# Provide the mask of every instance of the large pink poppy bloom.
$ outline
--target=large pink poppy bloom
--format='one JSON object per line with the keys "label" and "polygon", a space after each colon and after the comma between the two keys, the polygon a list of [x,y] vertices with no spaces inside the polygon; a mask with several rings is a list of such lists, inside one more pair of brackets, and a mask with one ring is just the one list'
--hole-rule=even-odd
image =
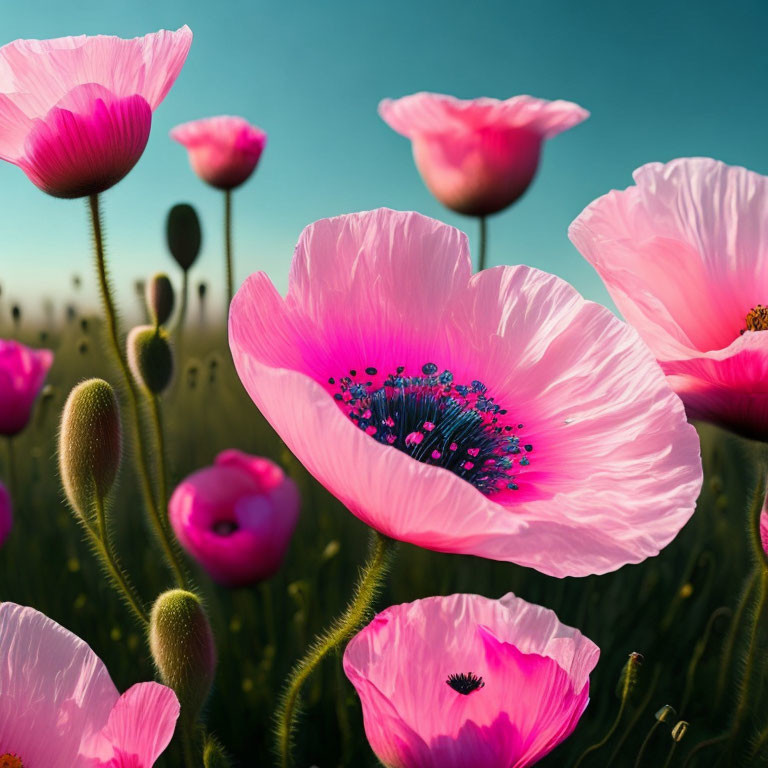
{"label": "large pink poppy bloom", "polygon": [[635,332],[605,308],[584,300],[571,286],[556,277],[528,267],[500,267],[472,276],[466,235],[451,227],[420,215],[383,209],[319,221],[304,230],[295,251],[285,300],[264,273],[253,274],[236,294],[230,312],[230,345],[239,376],[259,409],[306,468],[359,518],[386,535],[430,549],[516,562],[558,576],[602,573],[657,553],[673,538],[693,512],[702,477],[698,438],[654,359]]}
{"label": "large pink poppy bloom", "polygon": [[28,424],[34,404],[53,361],[53,352],[46,349],[33,349],[13,340],[0,339],[0,435],[12,436],[20,432]]}
{"label": "large pink poppy bloom", "polygon": [[636,328],[658,358],[671,383],[684,402],[690,418],[706,420],[752,438],[768,440],[768,332],[768,237],[768,177],[702,157],[647,164],[634,172],[635,185],[623,191],[613,191],[593,202],[570,226],[570,239],[599,273],[621,313]]}
{"label": "large pink poppy bloom", "polygon": [[17,40],[0,48],[0,158],[19,166],[36,186],[55,197],[75,198],[103,192],[121,180],[139,160],[148,141],[153,112],[166,96],[182,68],[191,44],[192,32],[185,26],[175,32],[164,31],[128,40],[112,36],[82,36],[43,40]]}
{"label": "large pink poppy bloom", "polygon": [[185,123],[174,128],[169,135],[188,150],[190,163],[195,173],[206,183],[223,190],[229,190],[239,186],[249,178],[255,169],[266,144],[267,134],[241,117],[231,116],[218,116]]}
{"label": "large pink poppy bloom", "polygon": [[563,100],[550,101],[522,95],[505,100],[486,98],[461,100],[451,96],[422,92],[395,100],[385,99],[379,104],[379,114],[390,127],[411,140],[416,165],[429,191],[447,207],[460,213],[475,216],[486,216],[502,210],[517,200],[526,190],[535,176],[543,142],[585,120],[590,113],[576,104]]}
{"label": "large pink poppy bloom", "polygon": [[433,597],[386,609],[351,640],[343,656],[344,670],[360,696],[367,739],[380,761],[389,768],[524,768],[538,761],[573,732],[589,701],[589,675],[599,659],[599,648],[577,630],[561,624],[553,611],[528,603],[510,594],[496,601],[478,595],[458,594],[445,597]]}
{"label": "large pink poppy bloom", "polygon": [[0,547],[4,544],[12,528],[13,521],[12,512],[12,505],[9,493],[3,484],[0,482]]}
{"label": "large pink poppy bloom", "polygon": [[179,484],[172,495],[169,506],[170,521],[181,544],[206,570],[214,580],[228,587],[244,586],[271,577],[280,568],[299,516],[299,495],[295,484],[277,465],[265,458],[246,454],[236,450],[226,450],[217,456],[213,465],[194,472]]}
{"label": "large pink poppy bloom", "polygon": [[37,611],[10,603],[1,603],[0,608],[0,733],[0,764],[16,768],[150,768],[172,738],[179,711],[178,699],[171,689],[153,682],[137,684],[120,696],[105,666],[85,642]]}

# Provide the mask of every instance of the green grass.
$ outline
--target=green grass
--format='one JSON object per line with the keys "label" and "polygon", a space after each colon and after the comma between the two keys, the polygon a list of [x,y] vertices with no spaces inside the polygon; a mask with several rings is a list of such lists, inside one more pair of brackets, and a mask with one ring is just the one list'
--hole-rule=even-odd
{"label": "green grass", "polygon": [[[697,514],[661,556],[602,577],[554,579],[514,565],[429,552],[401,543],[393,571],[378,607],[427,596],[462,591],[497,597],[508,591],[555,610],[562,621],[577,627],[601,647],[601,659],[591,679],[591,702],[575,733],[539,765],[571,766],[581,753],[604,736],[618,713],[617,681],[630,651],[644,654],[638,686],[613,737],[582,766],[632,766],[659,708],[669,703],[679,716],[659,726],[650,739],[642,766],[662,766],[673,743],[669,730],[679,718],[691,722],[687,733],[676,749],[670,765],[682,766],[694,745],[727,731],[734,709],[745,628],[741,626],[722,697],[716,696],[724,642],[750,567],[746,512],[755,479],[755,447],[718,430],[703,426],[701,432],[706,478]],[[218,451],[232,447],[274,458],[298,483],[303,495],[302,515],[284,567],[268,584],[232,591],[216,587],[191,564],[210,613],[218,645],[219,663],[215,687],[206,709],[208,727],[230,751],[235,766],[271,766],[272,717],[283,678],[315,634],[343,609],[367,550],[367,529],[307,475],[263,420],[234,375],[221,328],[194,328],[198,310],[194,305],[175,382],[162,404],[170,445],[171,487],[188,473],[211,462]],[[45,339],[57,352],[48,392],[39,403],[30,426],[16,441],[15,527],[0,555],[0,598],[34,606],[84,638],[104,660],[119,688],[154,677],[153,667],[142,632],[102,575],[63,499],[56,469],[55,444],[59,414],[72,385],[95,374],[118,383],[99,336],[98,322],[74,316]],[[335,656],[306,686],[295,756],[297,766],[373,766],[377,764],[365,740],[359,703]],[[173,583],[146,523],[130,457],[126,456],[109,509],[119,555],[147,602]],[[757,731],[768,725],[765,654],[767,642],[762,632],[746,726],[740,739],[725,752],[722,743],[702,752],[689,766],[765,765],[745,759]],[[177,744],[157,762],[161,767],[182,765]],[[40,346],[40,329],[20,327],[22,341]],[[0,450],[2,478],[8,477],[7,460]]]}

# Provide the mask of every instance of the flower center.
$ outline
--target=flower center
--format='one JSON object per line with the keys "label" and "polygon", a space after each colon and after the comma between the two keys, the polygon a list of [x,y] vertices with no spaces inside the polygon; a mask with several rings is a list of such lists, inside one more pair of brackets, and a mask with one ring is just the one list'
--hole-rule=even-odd
{"label": "flower center", "polygon": [[746,327],[740,331],[740,334],[750,331],[761,331],[768,330],[768,307],[758,304],[746,315],[745,322]]}
{"label": "flower center", "polygon": [[485,684],[482,678],[471,673],[451,674],[446,681],[446,682],[453,690],[465,696],[485,686]]}
{"label": "flower center", "polygon": [[235,522],[227,520],[223,520],[215,523],[212,529],[214,533],[220,536],[225,537],[232,535],[239,528]]}
{"label": "flower center", "polygon": [[398,367],[395,373],[382,377],[374,367],[364,369],[366,379],[358,381],[358,372],[354,369],[338,380],[331,378],[329,384],[336,387],[334,398],[357,426],[379,442],[401,450],[419,461],[448,469],[469,482],[487,496],[506,489],[518,490],[517,473],[529,464],[533,445],[523,439],[520,433],[524,426],[508,418],[508,411],[495,403],[482,382],[476,380],[467,385],[455,383],[453,374],[448,369],[438,374],[438,366],[433,363],[422,365],[421,375],[407,376],[404,367]]}
{"label": "flower center", "polygon": [[21,760],[18,756],[13,753],[7,753],[0,755],[0,768],[23,768],[23,764]]}

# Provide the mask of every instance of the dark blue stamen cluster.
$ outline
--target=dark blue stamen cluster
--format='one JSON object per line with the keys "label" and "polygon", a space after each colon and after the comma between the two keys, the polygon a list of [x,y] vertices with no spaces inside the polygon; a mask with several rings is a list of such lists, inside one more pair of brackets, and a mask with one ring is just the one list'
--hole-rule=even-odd
{"label": "dark blue stamen cluster", "polygon": [[522,444],[519,432],[524,424],[507,423],[507,411],[494,402],[483,383],[476,380],[467,385],[455,383],[453,374],[448,369],[438,374],[438,366],[433,363],[423,365],[420,376],[406,376],[404,366],[381,379],[376,368],[366,367],[365,373],[369,380],[357,381],[357,370],[350,370],[348,375],[328,382],[338,388],[333,397],[356,424],[369,435],[378,441],[407,453],[419,461],[448,469],[469,482],[486,495],[505,489],[518,490],[514,465],[528,467],[533,444]]}
{"label": "dark blue stamen cluster", "polygon": [[467,695],[485,686],[483,678],[470,673],[451,674],[446,681],[446,682],[453,690],[463,695]]}

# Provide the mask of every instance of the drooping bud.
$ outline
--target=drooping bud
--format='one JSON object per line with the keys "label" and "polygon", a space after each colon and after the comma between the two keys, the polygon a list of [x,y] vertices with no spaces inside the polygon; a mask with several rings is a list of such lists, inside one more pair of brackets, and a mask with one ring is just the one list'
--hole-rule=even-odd
{"label": "drooping bud", "polygon": [[208,620],[200,599],[193,593],[178,588],[161,594],[157,599],[151,611],[149,634],[150,648],[162,681],[176,692],[182,707],[182,716],[189,724],[195,721],[207,697],[214,679],[216,660],[215,644]]}
{"label": "drooping bud", "polygon": [[160,394],[166,389],[170,382],[173,374],[173,355],[168,335],[162,328],[150,326],[137,326],[130,331],[127,338],[127,352],[128,362],[134,377],[140,385],[153,394]]}
{"label": "drooping bud", "polygon": [[666,722],[670,720],[676,716],[676,711],[672,706],[667,704],[660,708],[655,714],[655,719],[660,722]]}
{"label": "drooping bud", "polygon": [[623,701],[627,700],[633,693],[637,686],[639,674],[639,670],[643,662],[643,656],[635,652],[630,653],[627,661],[622,669],[616,691],[617,696]]}
{"label": "drooping bud", "polygon": [[673,740],[678,743],[683,739],[689,727],[689,722],[680,720],[672,729],[671,734]]}
{"label": "drooping bud", "polygon": [[205,743],[203,755],[203,760],[204,768],[230,768],[231,763],[226,756],[224,751],[220,744],[210,736]]}
{"label": "drooping bud", "polygon": [[156,325],[164,325],[169,319],[174,309],[175,298],[173,286],[168,276],[163,273],[157,273],[149,281],[146,288],[146,301],[151,321]]}
{"label": "drooping bud", "polygon": [[196,260],[200,250],[202,237],[199,219],[195,210],[190,204],[182,203],[173,206],[170,210],[167,218],[166,231],[168,247],[174,259],[184,271],[189,270]]}
{"label": "drooping bud", "polygon": [[63,408],[59,437],[59,469],[67,499],[76,513],[85,519],[89,518],[94,498],[104,499],[111,489],[119,468],[122,447],[121,428],[118,402],[112,387],[104,380],[94,378],[81,383],[72,390]]}

